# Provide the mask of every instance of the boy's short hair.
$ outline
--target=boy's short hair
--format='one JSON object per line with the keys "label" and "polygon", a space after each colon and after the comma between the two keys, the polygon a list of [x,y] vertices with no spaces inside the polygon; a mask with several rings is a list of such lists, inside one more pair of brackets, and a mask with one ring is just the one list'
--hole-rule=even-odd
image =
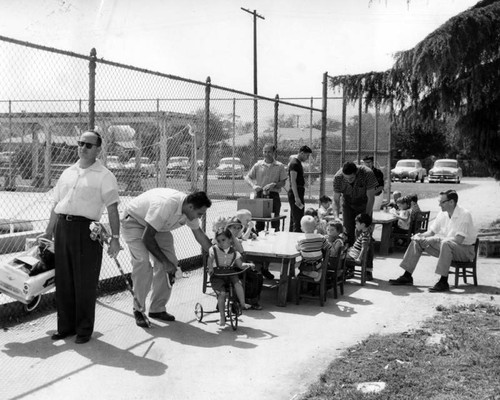
{"label": "boy's short hair", "polygon": [[418,202],[418,195],[415,193],[413,193],[408,196],[411,202],[416,202],[414,203]]}
{"label": "boy's short hair", "polygon": [[318,215],[317,210],[311,207],[308,207],[304,212],[304,216],[308,216],[317,217]]}
{"label": "boy's short hair", "polygon": [[371,226],[372,222],[372,217],[369,215],[365,213],[360,213],[362,214],[358,214],[355,218],[355,221],[365,225],[365,227],[367,227]]}
{"label": "boy's short hair", "polygon": [[343,224],[341,222],[337,221],[330,221],[328,224],[329,227],[334,227],[339,234],[343,233]]}
{"label": "boy's short hair", "polygon": [[402,195],[403,194],[399,191],[394,191],[393,193],[393,197],[396,198],[396,197],[400,198]]}
{"label": "boy's short hair", "polygon": [[320,205],[321,203],[325,203],[332,202],[332,199],[329,197],[325,195],[324,195],[319,198]]}
{"label": "boy's short hair", "polygon": [[300,221],[302,231],[306,233],[310,233],[315,231],[316,226],[316,222],[312,216],[308,215],[304,215],[301,219],[301,223]]}
{"label": "boy's short hair", "polygon": [[410,196],[405,196],[398,198],[396,201],[397,204],[405,204],[409,207],[411,204]]}

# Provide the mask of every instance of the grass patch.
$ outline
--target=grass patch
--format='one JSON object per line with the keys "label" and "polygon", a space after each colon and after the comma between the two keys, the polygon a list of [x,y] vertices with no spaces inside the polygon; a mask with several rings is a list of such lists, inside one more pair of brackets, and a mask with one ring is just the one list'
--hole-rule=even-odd
{"label": "grass patch", "polygon": [[[318,382],[310,386],[307,392],[300,399],[434,399],[446,400],[469,399],[500,399],[500,309],[494,306],[481,304],[447,307],[437,306],[439,314],[424,323],[420,329],[402,333],[387,335],[372,335],[368,339],[349,349],[340,357],[333,362],[321,376]],[[377,393],[362,393],[355,388],[361,382],[385,382],[385,389]]]}

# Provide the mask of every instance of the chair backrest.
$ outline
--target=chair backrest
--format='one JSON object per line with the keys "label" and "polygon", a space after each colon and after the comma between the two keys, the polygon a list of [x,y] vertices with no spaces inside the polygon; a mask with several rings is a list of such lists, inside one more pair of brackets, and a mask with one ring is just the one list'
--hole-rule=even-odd
{"label": "chair backrest", "polygon": [[413,233],[422,233],[427,231],[428,230],[428,226],[430,215],[430,211],[422,211],[420,212],[419,212],[415,220],[415,229]]}
{"label": "chair backrest", "polygon": [[347,253],[348,247],[347,243],[345,245],[340,248],[339,251],[338,255],[334,256],[335,257],[330,257],[329,261],[328,270],[334,272],[339,276],[341,275],[343,270],[345,266],[345,261]]}
{"label": "chair backrest", "polygon": [[478,251],[480,241],[479,237],[477,237],[474,246],[474,257],[473,261],[474,265],[477,263]]}

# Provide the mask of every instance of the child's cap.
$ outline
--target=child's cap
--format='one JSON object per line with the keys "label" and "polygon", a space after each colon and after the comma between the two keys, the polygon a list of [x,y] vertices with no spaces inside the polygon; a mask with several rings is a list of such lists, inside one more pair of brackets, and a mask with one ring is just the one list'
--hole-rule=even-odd
{"label": "child's cap", "polygon": [[240,220],[236,217],[232,217],[228,222],[226,226],[228,228],[232,226],[233,227],[237,227],[238,225],[240,230],[241,229],[243,228],[243,225]]}

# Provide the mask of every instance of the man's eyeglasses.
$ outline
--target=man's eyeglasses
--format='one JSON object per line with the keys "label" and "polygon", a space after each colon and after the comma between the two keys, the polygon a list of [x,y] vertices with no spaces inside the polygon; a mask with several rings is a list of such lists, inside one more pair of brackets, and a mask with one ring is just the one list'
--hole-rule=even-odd
{"label": "man's eyeglasses", "polygon": [[440,199],[439,204],[440,205],[449,201],[451,200],[449,199],[445,200],[441,201]]}
{"label": "man's eyeglasses", "polygon": [[80,147],[84,147],[84,145],[87,149],[91,149],[94,146],[98,147],[96,146],[98,145],[91,143],[79,141],[77,141],[78,146]]}

